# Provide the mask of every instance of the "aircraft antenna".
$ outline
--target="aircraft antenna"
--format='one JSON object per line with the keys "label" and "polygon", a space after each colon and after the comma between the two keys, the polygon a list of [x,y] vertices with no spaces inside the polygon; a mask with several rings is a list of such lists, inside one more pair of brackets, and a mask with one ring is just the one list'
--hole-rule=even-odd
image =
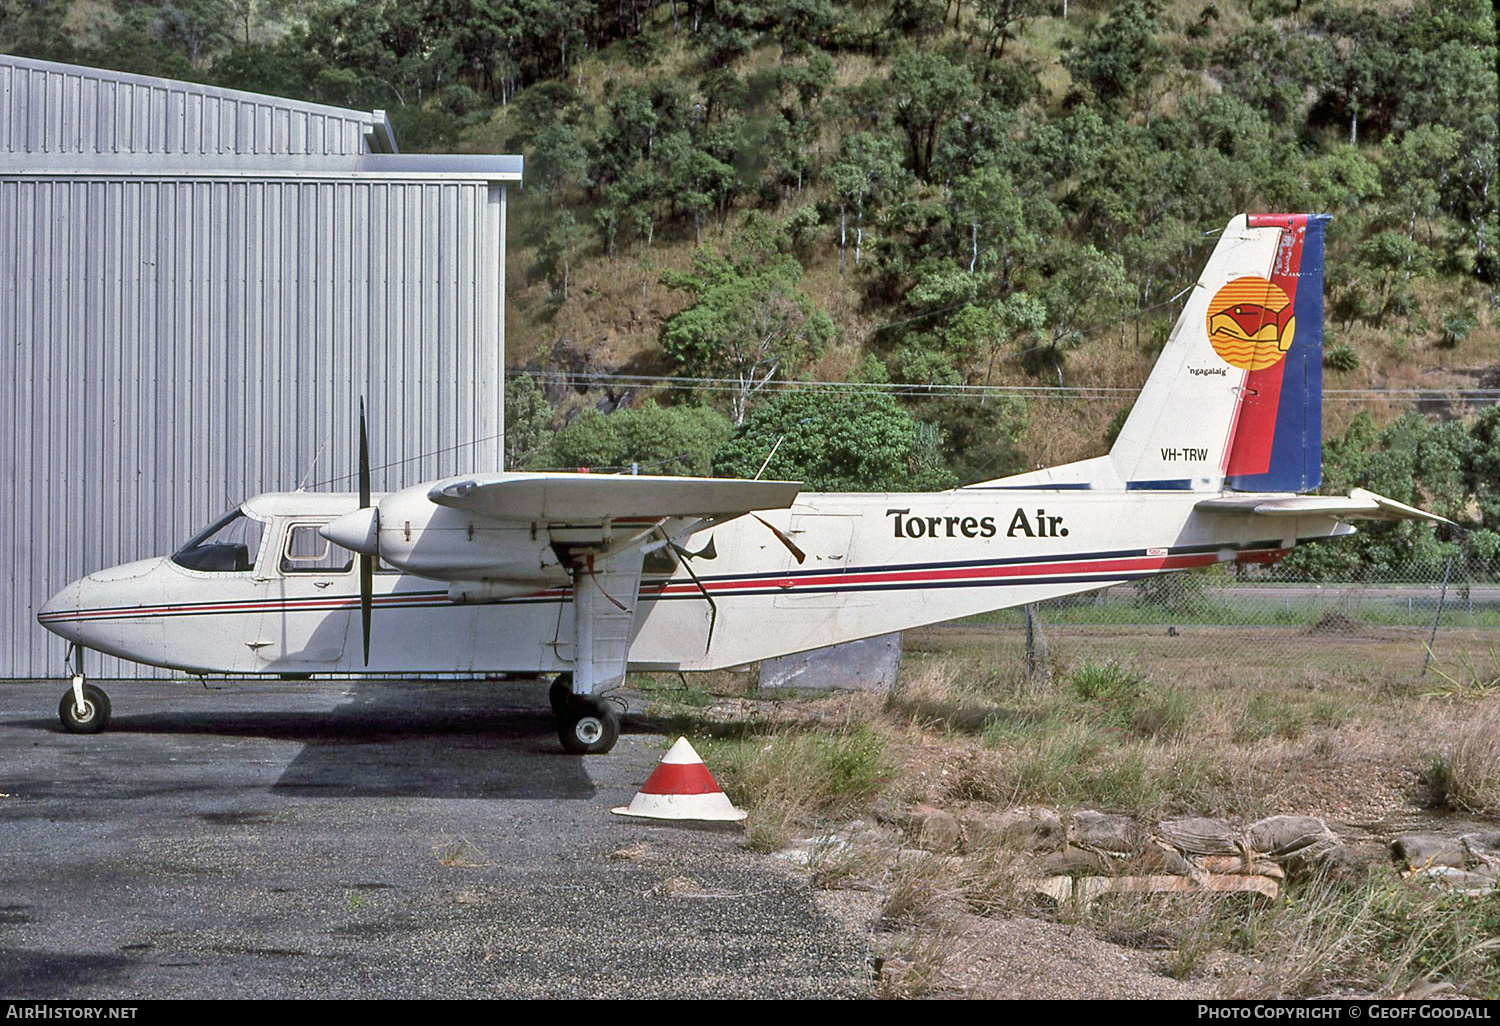
{"label": "aircraft antenna", "polygon": [[785,438],[783,433],[777,440],[770,452],[761,465],[753,480],[759,480]]}
{"label": "aircraft antenna", "polygon": [[301,492],[305,491],[309,480],[312,476],[327,445],[326,440],[320,444],[311,462],[307,471],[299,482],[296,491]]}

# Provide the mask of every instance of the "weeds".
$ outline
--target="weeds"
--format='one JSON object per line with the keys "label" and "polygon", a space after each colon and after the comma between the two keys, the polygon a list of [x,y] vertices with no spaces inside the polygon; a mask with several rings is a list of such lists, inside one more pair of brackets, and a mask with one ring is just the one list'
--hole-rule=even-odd
{"label": "weeds", "polygon": [[[925,652],[912,650],[899,685],[879,709],[847,698],[792,705],[785,719],[717,733],[702,749],[733,798],[749,808],[748,843],[758,850],[776,849],[814,820],[858,814],[877,794],[893,800],[1128,811],[1145,818],[1176,812],[1249,818],[1288,810],[1288,797],[1311,793],[1343,767],[1382,756],[1392,737],[1409,736],[1414,698],[1380,686],[1384,676],[1315,668],[1280,675],[1274,666],[1249,682],[1217,672],[1163,681],[1149,659],[1084,659],[1041,682],[1007,671],[1009,655],[983,651]],[[817,887],[878,887],[884,894],[879,917],[890,953],[875,985],[887,997],[942,993],[957,952],[972,934],[969,916],[1047,915],[1083,925],[1114,942],[1160,952],[1165,973],[1180,980],[1242,967],[1229,986],[1242,997],[1294,997],[1345,992],[1404,996],[1449,987],[1466,996],[1500,996],[1500,907],[1494,898],[1472,899],[1437,893],[1386,873],[1297,881],[1271,906],[1243,895],[1111,896],[1084,906],[1055,908],[1022,885],[1023,867],[1010,852],[980,849],[960,857],[894,852],[883,842],[834,839],[815,844],[808,863]],[[1500,812],[1500,702],[1469,709],[1428,759],[1427,778],[1440,804],[1473,813]],[[678,707],[704,709],[717,702],[693,697]]]}
{"label": "weeds", "polygon": [[731,798],[745,806],[750,814],[746,826],[748,843],[754,850],[767,851],[782,847],[800,825],[817,816],[834,816],[850,812],[877,793],[891,772],[884,754],[885,738],[868,725],[859,724],[830,733],[798,732],[724,740],[705,740],[702,754],[714,765],[719,781]]}
{"label": "weeds", "polygon": [[1430,757],[1424,777],[1433,805],[1476,814],[1500,814],[1500,706],[1491,705],[1475,711],[1450,729],[1450,739],[1441,752]]}
{"label": "weeds", "polygon": [[910,926],[937,926],[944,923],[963,899],[961,860],[921,851],[909,851],[893,873],[881,910],[881,925],[888,929]]}
{"label": "weeds", "polygon": [[956,957],[953,938],[942,931],[921,930],[904,935],[896,940],[881,959],[876,988],[877,996],[887,999],[906,999],[930,996],[944,991],[950,962]]}
{"label": "weeds", "polygon": [[1255,979],[1242,979],[1234,989],[1238,997],[1280,998],[1305,997],[1338,989],[1394,996],[1448,982],[1467,997],[1500,997],[1500,959],[1496,955],[1496,936],[1500,931],[1500,906],[1492,897],[1474,898],[1443,894],[1387,874],[1349,886],[1330,879],[1318,879],[1287,893],[1279,904],[1246,920],[1243,947],[1260,962]]}
{"label": "weeds", "polygon": [[1430,690],[1427,696],[1470,695],[1488,696],[1500,692],[1500,659],[1493,644],[1488,647],[1491,667],[1481,668],[1469,651],[1461,652],[1457,659],[1456,676],[1444,671],[1437,663],[1430,647],[1425,648],[1429,660],[1428,667],[1447,683]]}
{"label": "weeds", "polygon": [[1252,899],[1242,895],[1188,894],[1154,896],[1116,895],[1094,903],[1083,916],[1103,939],[1129,947],[1166,952],[1165,971],[1174,979],[1185,980],[1201,973],[1212,956],[1235,945],[1243,921],[1253,908]]}

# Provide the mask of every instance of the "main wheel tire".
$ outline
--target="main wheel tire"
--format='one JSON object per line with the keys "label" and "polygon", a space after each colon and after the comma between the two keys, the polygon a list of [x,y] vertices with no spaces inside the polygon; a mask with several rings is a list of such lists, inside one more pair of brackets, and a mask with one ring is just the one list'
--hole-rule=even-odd
{"label": "main wheel tire", "polygon": [[549,689],[549,699],[552,710],[556,716],[562,716],[573,701],[572,682],[572,673],[563,673],[555,677]]}
{"label": "main wheel tire", "polygon": [[65,729],[73,733],[89,734],[102,732],[110,721],[111,710],[109,701],[103,690],[93,685],[85,684],[83,688],[84,709],[81,715],[76,705],[73,689],[69,687],[64,693],[59,705],[59,715]]}
{"label": "main wheel tire", "polygon": [[571,706],[559,714],[559,737],[564,749],[571,754],[587,755],[604,754],[611,751],[618,739],[620,730],[618,711],[611,704],[594,696],[579,696]]}

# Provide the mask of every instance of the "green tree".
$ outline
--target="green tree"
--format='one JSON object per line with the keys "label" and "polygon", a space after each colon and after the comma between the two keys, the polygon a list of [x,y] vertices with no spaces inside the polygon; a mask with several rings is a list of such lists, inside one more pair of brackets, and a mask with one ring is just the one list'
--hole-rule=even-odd
{"label": "green tree", "polygon": [[1067,352],[1080,346],[1086,329],[1115,319],[1133,291],[1127,280],[1122,260],[1118,254],[1105,254],[1089,244],[1056,255],[1057,269],[1040,288],[1040,297],[1047,311],[1047,332],[1044,341],[1028,350],[1025,362],[1038,369],[1049,367],[1054,371],[1060,388],[1063,384],[1063,368]]}
{"label": "green tree", "polygon": [[631,470],[633,465],[643,474],[707,476],[711,471],[714,455],[734,432],[726,417],[707,407],[687,406],[662,407],[649,398],[641,407],[622,409],[608,415],[589,409],[553,435],[534,462],[539,466],[556,469]]}
{"label": "green tree", "polygon": [[1404,19],[1390,17],[1384,12],[1366,8],[1330,6],[1317,13],[1313,22],[1329,41],[1328,84],[1323,101],[1328,118],[1347,119],[1349,130],[1348,141],[1351,146],[1358,144],[1361,123],[1372,123],[1384,132],[1394,122],[1399,107],[1405,68],[1410,65],[1410,53],[1404,37]]}
{"label": "green tree", "polygon": [[[1494,429],[1500,422],[1500,411],[1489,410],[1468,427],[1457,421],[1434,423],[1415,412],[1408,412],[1380,429],[1367,412],[1358,413],[1343,433],[1326,439],[1324,446],[1324,488],[1336,493],[1358,486],[1441,514],[1469,527],[1451,542],[1443,540],[1447,529],[1420,522],[1360,523],[1360,534],[1337,545],[1300,547],[1286,561],[1290,569],[1318,576],[1362,577],[1401,572],[1412,562],[1436,565],[1463,548],[1482,558],[1493,558],[1492,542],[1498,509],[1486,507],[1486,498],[1493,498]],[[1481,514],[1477,522],[1471,512],[1477,504]]]}
{"label": "green tree", "polygon": [[550,207],[560,195],[584,188],[592,184],[589,174],[589,153],[580,132],[573,126],[563,121],[557,121],[542,128],[535,134],[528,148],[526,168],[528,183],[544,194]]}
{"label": "green tree", "polygon": [[873,203],[877,203],[900,182],[902,173],[893,145],[887,138],[862,131],[845,140],[838,161],[828,168],[824,177],[836,195],[839,208],[840,275],[845,273],[848,236],[848,215],[852,207],[855,217],[855,265],[859,264],[863,246],[866,210]]}
{"label": "green tree", "polygon": [[1398,141],[1394,135],[1387,138],[1383,146],[1384,196],[1394,204],[1399,204],[1398,212],[1404,221],[1408,239],[1415,241],[1419,222],[1427,223],[1429,244],[1432,237],[1432,218],[1441,213],[1444,185],[1458,159],[1462,141],[1458,133],[1441,125],[1425,125],[1403,133]]}
{"label": "green tree", "polygon": [[1057,226],[1056,210],[1045,197],[1027,198],[1016,186],[1010,175],[994,166],[986,165],[963,175],[955,182],[953,193],[957,224],[967,226],[968,273],[994,272],[1002,292],[1009,292],[1019,272],[1033,261],[1040,250],[1044,232]]}
{"label": "green tree", "polygon": [[823,353],[834,333],[830,317],[796,287],[802,268],[793,258],[781,258],[765,267],[742,267],[704,248],[695,253],[691,275],[663,275],[665,283],[693,294],[696,302],[663,323],[661,342],[664,353],[687,373],[698,376],[731,378],[736,384],[731,397],[732,420],[738,425],[744,422],[752,397],[779,376],[794,374]]}
{"label": "green tree", "polygon": [[1083,84],[1105,105],[1113,105],[1127,100],[1147,86],[1163,67],[1167,50],[1156,38],[1155,4],[1134,0],[1127,0],[1112,7],[1109,17],[1081,43],[1064,53],[1062,63],[1075,80]]}
{"label": "green tree", "polygon": [[548,227],[538,254],[541,265],[550,276],[561,301],[566,301],[570,296],[571,270],[588,234],[571,209],[564,209],[557,212]]}
{"label": "green tree", "polygon": [[1320,42],[1301,33],[1289,32],[1282,28],[1262,24],[1251,26],[1232,35],[1215,50],[1213,61],[1215,74],[1224,82],[1226,92],[1260,110],[1270,122],[1279,126],[1299,127],[1306,115],[1308,93],[1322,91],[1328,79],[1330,53]]}
{"label": "green tree", "polygon": [[949,121],[972,102],[977,93],[968,67],[952,62],[936,52],[905,50],[895,58],[888,78],[882,87],[884,107],[888,107],[895,122],[905,135],[913,171],[919,179],[928,180],[940,132]]}
{"label": "green tree", "polygon": [[975,0],[975,11],[976,15],[974,33],[984,50],[988,59],[992,61],[1003,57],[1006,42],[1016,38],[1016,32],[1022,30],[1026,19],[1039,13],[1043,6],[1041,0]]}
{"label": "green tree", "polygon": [[931,427],[922,430],[886,391],[826,395],[806,388],[780,392],[760,404],[715,458],[715,471],[724,476],[754,477],[764,464],[763,478],[802,481],[810,491],[923,491],[951,487],[956,481],[937,462]]}
{"label": "green tree", "polygon": [[1375,234],[1357,247],[1356,256],[1360,269],[1360,280],[1371,297],[1370,316],[1375,327],[1382,327],[1387,315],[1411,313],[1414,302],[1410,289],[1411,280],[1429,270],[1430,254],[1426,247],[1399,231],[1385,230]]}
{"label": "green tree", "polygon": [[504,445],[504,470],[533,469],[533,462],[544,450],[552,436],[553,412],[542,391],[532,377],[518,376],[507,381],[505,388]]}

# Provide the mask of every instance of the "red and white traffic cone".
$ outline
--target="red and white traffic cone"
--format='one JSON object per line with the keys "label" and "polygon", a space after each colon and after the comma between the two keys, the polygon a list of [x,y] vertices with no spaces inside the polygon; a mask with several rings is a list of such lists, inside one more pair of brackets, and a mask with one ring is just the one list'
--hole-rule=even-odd
{"label": "red and white traffic cone", "polygon": [[747,813],[733,806],[690,743],[680,736],[628,806],[613,808],[613,814],[640,818],[732,822],[745,820]]}

